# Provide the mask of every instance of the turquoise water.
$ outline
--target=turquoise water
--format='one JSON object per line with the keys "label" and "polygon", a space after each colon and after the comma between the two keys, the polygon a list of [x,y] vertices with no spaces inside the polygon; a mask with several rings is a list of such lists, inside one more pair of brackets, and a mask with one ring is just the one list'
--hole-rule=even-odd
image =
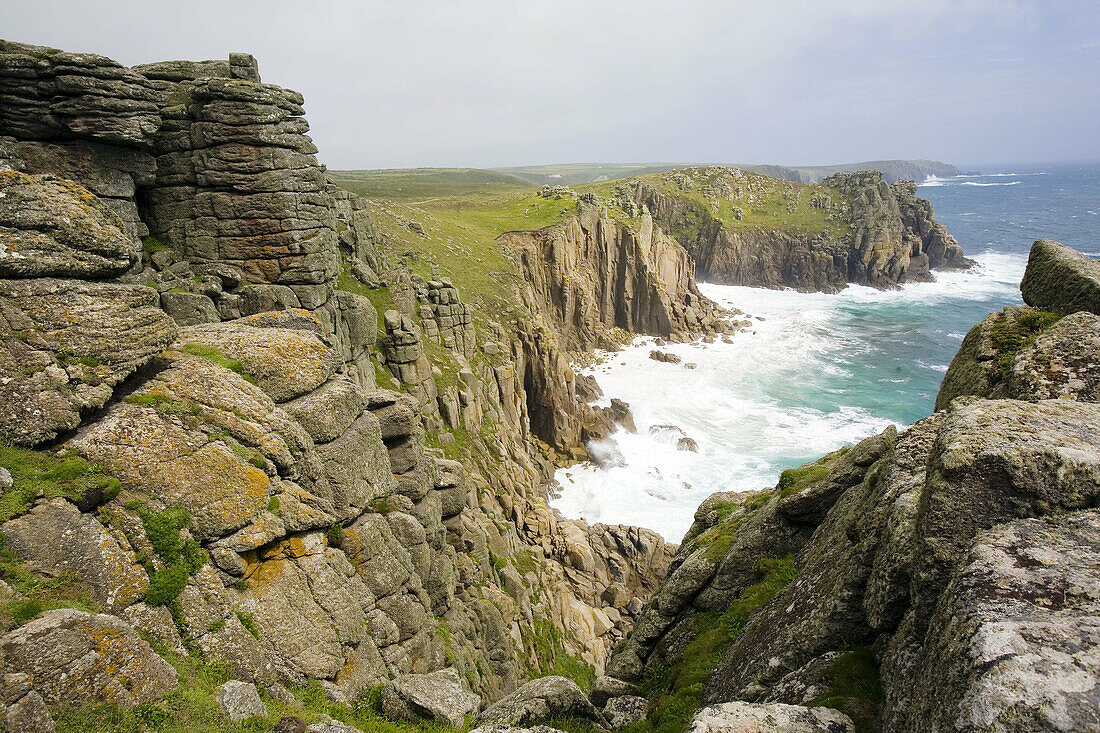
{"label": "turquoise water", "polygon": [[[647,359],[652,344],[644,338],[592,371],[607,396],[630,402],[640,433],[615,435],[612,451],[620,465],[610,468],[577,466],[557,472],[562,494],[553,504],[567,516],[652,527],[674,541],[683,535],[699,502],[714,490],[755,490],[775,483],[778,472],[884,429],[888,424],[907,425],[929,414],[945,370],[967,330],[991,311],[1022,302],[1017,288],[1032,240],[1047,236],[1100,256],[1100,239],[1092,234],[1100,223],[1100,167],[1048,168],[927,181],[918,191],[934,204],[938,218],[979,266],[966,272],[938,274],[935,282],[914,284],[890,292],[852,286],[834,296],[703,284],[706,295],[754,315],[754,329],[735,337],[732,344],[689,344],[666,348],[696,366],[695,370]],[[698,454],[676,450],[676,431],[649,428],[672,424],[699,443]]]}

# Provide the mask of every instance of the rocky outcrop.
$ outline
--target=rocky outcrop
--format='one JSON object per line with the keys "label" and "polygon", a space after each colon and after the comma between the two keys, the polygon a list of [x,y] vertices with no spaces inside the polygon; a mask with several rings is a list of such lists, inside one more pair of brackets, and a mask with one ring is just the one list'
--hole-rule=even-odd
{"label": "rocky outcrop", "polygon": [[[917,197],[915,184],[908,180],[888,185],[877,171],[834,174],[813,189],[736,169],[709,167],[655,174],[658,183],[638,178],[623,185],[627,200],[651,212],[662,228],[673,233],[694,259],[699,278],[724,284],[834,292],[852,283],[883,287],[930,279],[931,270],[969,267],[955,239],[934,219],[931,204]],[[789,225],[769,221],[769,211],[779,208],[797,223]]]}
{"label": "rocky outcrop", "polygon": [[129,625],[112,616],[62,609],[49,612],[0,638],[0,645],[7,667],[15,672],[29,674],[31,686],[50,704],[112,703],[126,708],[152,702],[177,686],[177,672],[150,648]]}
{"label": "rocky outcrop", "polygon": [[[1034,400],[1060,398],[1096,401],[1100,382],[1100,316],[1087,308],[1087,298],[1078,286],[1089,281],[1087,274],[1097,263],[1061,245],[1045,239],[1034,242],[1022,285],[1032,289],[1031,302],[1044,307],[1006,307],[1002,313],[993,313],[971,329],[949,367],[936,400],[936,409],[945,409],[956,396],[967,395]],[[1044,299],[1035,293],[1068,294],[1061,300]],[[1073,305],[1077,301],[1085,302],[1081,307]]]}
{"label": "rocky outcrop", "polygon": [[0,235],[3,239],[0,268],[0,302],[0,430],[6,439],[31,446],[78,426],[81,414],[104,405],[113,393],[114,387],[163,349],[175,335],[174,325],[157,306],[157,295],[140,286],[99,281],[127,270],[137,259],[137,250],[119,227],[120,221],[84,188],[51,176],[0,171],[0,186],[14,205],[0,212]]}
{"label": "rocky outcrop", "polygon": [[1092,659],[1100,643],[1100,513],[1093,511],[1064,517],[1020,520],[996,527],[976,537],[968,556],[960,563],[929,622],[926,641],[913,663],[912,687],[904,695],[889,695],[894,730],[930,728],[978,731],[1001,725],[1013,730],[1086,730],[1095,715],[1095,695],[1100,688],[1100,676]]}
{"label": "rocky outcrop", "polygon": [[[167,62],[128,70],[88,56],[87,75],[132,77],[156,110],[156,125],[130,127],[130,139],[93,135],[95,112],[76,128],[32,135],[6,116],[0,130],[5,184],[20,206],[4,214],[5,265],[0,282],[4,323],[4,440],[78,452],[118,478],[122,493],[74,503],[60,497],[31,504],[5,525],[9,549],[28,572],[77,578],[93,600],[174,650],[223,662],[238,678],[265,685],[319,680],[327,695],[343,702],[392,677],[453,667],[468,687],[493,700],[568,657],[599,669],[667,565],[670,553],[659,536],[638,529],[566,523],[549,509],[544,484],[549,471],[529,427],[522,351],[499,326],[492,343],[478,350],[472,310],[449,281],[398,276],[409,296],[398,320],[380,319],[365,293],[381,285],[381,239],[359,200],[329,184],[313,157],[297,94],[261,83],[253,61],[235,54],[226,62]],[[464,438],[455,462],[427,443],[446,427]],[[17,79],[25,52],[0,48],[0,80]],[[375,389],[387,366],[410,395]],[[353,282],[335,288],[341,257]],[[538,623],[541,637],[520,632]]]}
{"label": "rocky outcrop", "polygon": [[425,720],[457,728],[462,726],[467,715],[475,714],[480,706],[480,698],[464,689],[460,677],[452,667],[431,673],[401,676],[389,682],[383,687],[381,699],[383,711],[390,720],[418,723]]}
{"label": "rocky outcrop", "polygon": [[534,680],[485,709],[479,717],[479,722],[492,725],[523,726],[542,721],[572,719],[602,725],[606,722],[573,680],[558,676],[550,676]]}
{"label": "rocky outcrop", "polygon": [[652,219],[644,216],[636,230],[607,217],[598,206],[580,201],[577,215],[562,224],[536,233],[514,232],[502,235],[501,242],[518,252],[526,286],[526,297],[562,337],[565,349],[580,350],[609,346],[612,329],[677,338],[721,330],[724,325],[718,308],[699,293],[694,283],[694,264],[683,248],[656,227]]}
{"label": "rocky outcrop", "polygon": [[1082,310],[1100,314],[1100,262],[1060,243],[1047,239],[1040,239],[1033,244],[1024,277],[1021,283],[1021,293],[1027,304],[1038,309],[1066,313],[1071,313]]}
{"label": "rocky outcrop", "polygon": [[740,702],[731,702],[705,708],[696,714],[690,729],[691,733],[853,733],[855,728],[850,719],[838,711],[824,707],[811,708],[774,703],[766,704],[756,704]]}
{"label": "rocky outcrop", "polygon": [[[608,664],[610,675],[639,680],[646,668],[664,668],[668,682],[649,703],[658,712],[668,696],[671,704],[761,703],[809,706],[825,703],[850,715],[858,726],[886,731],[1088,729],[1099,683],[1086,659],[1097,652],[1095,590],[1100,575],[1092,549],[1100,499],[1100,411],[1084,364],[1095,361],[1090,340],[1093,314],[1078,311],[1023,339],[1004,339],[988,325],[969,335],[957,359],[976,367],[985,345],[1014,348],[1013,358],[1002,362],[1010,377],[987,390],[980,379],[944,379],[953,393],[942,411],[900,432],[891,430],[782,475],[776,489],[754,495],[717,494],[702,504],[666,579],[638,619],[634,633]],[[690,662],[707,653],[719,660],[698,699],[690,691],[701,673]],[[1018,322],[1037,311],[1016,308],[990,318],[994,326]]]}

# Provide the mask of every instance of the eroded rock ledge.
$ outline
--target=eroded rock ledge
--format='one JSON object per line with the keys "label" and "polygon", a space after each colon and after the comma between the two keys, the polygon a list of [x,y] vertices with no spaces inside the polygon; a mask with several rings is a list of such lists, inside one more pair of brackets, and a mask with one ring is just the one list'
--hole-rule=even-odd
{"label": "eroded rock ledge", "polygon": [[[1100,682],[1093,660],[1100,646],[1100,560],[1096,552],[1100,513],[1100,406],[1096,401],[1094,312],[1059,313],[1020,307],[989,317],[969,334],[945,379],[936,413],[900,432],[892,429],[783,474],[776,488],[749,495],[716,494],[702,504],[662,586],[642,613],[630,638],[612,657],[608,674],[657,689],[649,701],[652,721],[703,705],[692,729],[703,730],[734,716],[768,716],[780,730],[843,730],[812,719],[808,708],[823,704],[840,709],[865,730],[1091,730]],[[1076,256],[1043,257],[1052,244],[1040,240],[1032,258],[1068,289],[1030,299],[1040,309],[1076,302],[1095,263]],[[775,703],[799,706],[801,724],[767,711]],[[699,658],[714,659],[715,669],[700,669]],[[1036,281],[1031,265],[1026,280]]]}

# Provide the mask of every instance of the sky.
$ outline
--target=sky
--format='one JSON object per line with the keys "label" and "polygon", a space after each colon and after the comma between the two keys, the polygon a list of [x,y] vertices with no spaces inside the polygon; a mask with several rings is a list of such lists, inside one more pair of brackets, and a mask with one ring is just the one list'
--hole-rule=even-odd
{"label": "sky", "polygon": [[1092,1],[954,0],[720,1],[574,0],[329,2],[224,0],[80,2],[0,0],[0,38],[106,55],[126,65],[171,59],[226,58],[232,50],[255,54],[263,80],[301,91],[320,160],[332,168],[447,166],[494,167],[572,162],[633,162],[825,164],[895,158],[931,158],[967,166],[1100,161],[1100,2]]}

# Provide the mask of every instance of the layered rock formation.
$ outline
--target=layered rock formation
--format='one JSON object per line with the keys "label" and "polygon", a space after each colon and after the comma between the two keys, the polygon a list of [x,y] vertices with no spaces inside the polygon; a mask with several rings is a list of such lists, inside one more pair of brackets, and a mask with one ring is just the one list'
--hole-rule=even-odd
{"label": "layered rock formation", "polygon": [[[646,530],[565,521],[550,510],[545,487],[552,469],[531,417],[540,378],[574,422],[549,433],[561,451],[582,454],[585,424],[606,432],[609,417],[575,400],[568,355],[534,300],[518,333],[498,328],[492,348],[479,348],[471,310],[451,281],[419,279],[381,256],[378,234],[357,198],[333,187],[314,158],[299,94],[260,82],[254,59],[236,53],[227,61],[159,63],[127,70],[109,59],[5,42],[0,45],[0,153],[4,206],[0,208],[0,439],[41,451],[16,453],[2,485],[14,498],[2,525],[18,578],[53,575],[78,584],[88,601],[109,614],[78,622],[112,628],[122,654],[152,670],[172,667],[137,641],[136,629],[179,655],[197,654],[282,697],[278,684],[318,683],[334,699],[350,701],[392,676],[451,668],[464,687],[492,701],[532,676],[563,668],[600,671],[613,645],[622,639],[672,556],[659,536]],[[628,304],[637,293],[653,302],[620,326],[701,334],[701,324],[670,298],[694,292],[682,250],[676,268],[603,279],[607,301]],[[79,675],[45,682],[18,649],[32,647],[24,625],[5,636],[7,670],[34,678],[5,696],[9,719],[32,716],[66,696],[85,701]],[[108,658],[98,669],[94,689],[129,689],[110,699],[124,707],[151,704],[172,686],[146,688]],[[8,591],[33,611],[39,586],[21,581]],[[391,295],[399,310],[379,314],[370,300]],[[619,254],[619,274],[630,270],[636,242]],[[26,466],[64,459],[64,469],[31,472]]]}
{"label": "layered rock formation", "polygon": [[[1042,310],[1014,309],[975,326],[946,377],[939,412],[901,432],[892,429],[782,475],[776,489],[752,495],[717,494],[703,503],[668,576],[609,665],[609,673],[626,680],[647,680],[651,719],[661,720],[662,709],[736,701],[762,716],[770,704],[837,707],[867,730],[1088,730],[1094,727],[1099,678],[1093,660],[1100,646],[1097,622],[1100,570],[1095,551],[1100,497],[1100,413],[1094,382],[1096,315],[1081,310],[1059,320],[1034,318],[1031,329],[1015,339],[988,337],[1009,318],[1016,325]],[[1040,308],[1073,301],[1093,263],[1065,256],[1056,265],[1037,257],[1062,282],[1080,284],[1033,301]],[[695,719],[695,729],[705,730],[726,708],[706,708]],[[985,346],[1012,345],[1011,359],[981,358]],[[717,662],[713,672],[698,666],[700,656]],[[997,363],[997,381],[982,364]]]}
{"label": "layered rock formation", "polygon": [[[699,278],[723,284],[833,292],[851,282],[880,288],[929,279],[931,270],[962,268],[970,266],[957,243],[933,217],[932,204],[916,196],[916,186],[910,180],[888,185],[877,171],[833,174],[813,189],[736,169],[712,167],[678,170],[625,182],[622,189],[625,200],[649,211],[664,230],[672,232],[695,260]],[[782,224],[782,213],[792,216],[793,224]]]}

